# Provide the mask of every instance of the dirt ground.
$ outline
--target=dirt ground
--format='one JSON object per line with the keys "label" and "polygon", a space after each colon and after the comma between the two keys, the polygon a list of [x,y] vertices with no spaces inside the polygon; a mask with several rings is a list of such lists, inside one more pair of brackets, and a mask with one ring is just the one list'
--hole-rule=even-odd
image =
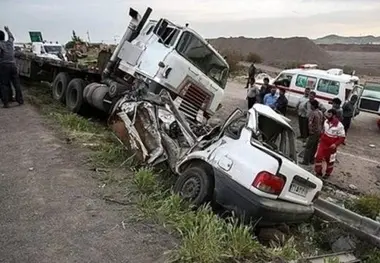
{"label": "dirt ground", "polygon": [[[335,171],[330,179],[331,182],[347,189],[351,186],[353,188],[357,187],[358,191],[367,193],[371,192],[380,193],[380,132],[376,125],[376,120],[380,117],[361,112],[354,120],[348,134],[347,139],[346,146],[341,146],[338,152],[337,158],[339,162],[336,165]],[[230,81],[225,91],[226,92],[223,107],[217,115],[221,119],[227,118],[231,111],[237,107],[243,109],[247,109],[247,104],[245,98],[246,94],[245,83],[241,80],[236,80]],[[298,134],[298,123],[295,112],[289,112],[289,117],[296,133]],[[302,151],[302,143],[297,143],[298,152]],[[313,167],[304,167],[310,170]]]}
{"label": "dirt ground", "polygon": [[1,136],[0,167],[0,262],[28,262],[32,263],[55,262],[150,262],[163,262],[162,253],[173,247],[173,239],[167,234],[142,223],[130,222],[135,212],[134,208],[105,202],[101,197],[101,188],[98,181],[92,178],[94,174],[81,162],[85,157],[82,151],[72,146],[68,147],[52,130],[45,125],[45,120],[29,105],[7,109],[0,109],[0,132]]}

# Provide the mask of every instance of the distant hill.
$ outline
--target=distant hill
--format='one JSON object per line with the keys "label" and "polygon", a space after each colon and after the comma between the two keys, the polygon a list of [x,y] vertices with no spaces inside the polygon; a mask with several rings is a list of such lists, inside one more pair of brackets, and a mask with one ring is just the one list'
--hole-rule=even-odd
{"label": "distant hill", "polygon": [[266,37],[268,38],[256,38],[234,37],[226,38],[223,37],[215,39],[209,39],[208,42],[218,50],[222,52],[227,50],[238,51],[241,55],[245,56],[252,52],[258,54],[263,59],[265,63],[274,64],[285,62],[315,63],[322,64],[329,63],[330,55],[322,48],[309,39],[304,37],[280,38]]}
{"label": "distant hill", "polygon": [[316,39],[313,41],[317,44],[380,44],[380,37],[376,37],[371,35],[365,36],[354,36],[346,37],[332,34],[321,38]]}

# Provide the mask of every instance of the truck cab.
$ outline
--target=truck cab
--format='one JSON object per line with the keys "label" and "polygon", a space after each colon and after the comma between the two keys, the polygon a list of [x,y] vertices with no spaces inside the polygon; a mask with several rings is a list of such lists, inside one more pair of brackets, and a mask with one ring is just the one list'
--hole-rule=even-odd
{"label": "truck cab", "polygon": [[121,61],[119,65],[120,70],[133,76],[148,79],[150,90],[158,93],[161,89],[165,89],[172,93],[176,106],[190,119],[198,123],[205,122],[220,107],[227,81],[229,72],[229,66],[225,59],[203,38],[193,30],[186,26],[179,26],[165,19],[157,20],[150,20],[132,42],[125,42],[119,55]]}
{"label": "truck cab", "polygon": [[54,59],[59,60],[67,60],[66,57],[66,52],[63,46],[57,42],[56,43],[48,42],[44,42],[33,42],[32,45],[32,52],[38,56],[41,57]]}

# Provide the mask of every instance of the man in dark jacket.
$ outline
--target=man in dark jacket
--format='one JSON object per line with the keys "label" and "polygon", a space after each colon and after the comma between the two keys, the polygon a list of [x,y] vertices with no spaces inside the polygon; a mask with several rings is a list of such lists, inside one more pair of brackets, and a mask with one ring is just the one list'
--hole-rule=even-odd
{"label": "man in dark jacket", "polygon": [[276,110],[280,112],[281,114],[285,116],[286,114],[288,103],[288,101],[286,97],[285,96],[285,91],[284,89],[280,89],[280,94],[278,98],[277,99],[275,106],[276,106]]}
{"label": "man in dark jacket", "polygon": [[246,86],[246,88],[249,88],[249,86],[252,81],[254,82],[255,77],[256,73],[256,68],[253,62],[249,68],[248,73],[248,78]]}
{"label": "man in dark jacket", "polygon": [[22,94],[18,72],[15,61],[14,56],[14,48],[13,46],[14,38],[8,27],[4,27],[5,31],[8,35],[8,40],[5,41],[5,33],[0,30],[0,83],[1,97],[3,104],[3,108],[8,108],[11,96],[11,82],[13,85],[15,90],[16,100],[20,105],[24,103]]}
{"label": "man in dark jacket", "polygon": [[342,113],[343,117],[342,123],[344,127],[345,132],[347,135],[347,132],[350,127],[351,123],[351,119],[354,117],[355,113],[355,105],[358,99],[358,97],[357,95],[353,95],[349,101],[343,104],[342,111],[344,112]]}

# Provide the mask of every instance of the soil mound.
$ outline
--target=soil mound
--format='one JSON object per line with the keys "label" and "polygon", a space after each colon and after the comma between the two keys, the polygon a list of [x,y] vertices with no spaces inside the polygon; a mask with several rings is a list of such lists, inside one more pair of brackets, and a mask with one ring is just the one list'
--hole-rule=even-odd
{"label": "soil mound", "polygon": [[240,52],[244,57],[251,52],[258,54],[263,59],[266,64],[281,64],[289,62],[312,63],[325,64],[329,62],[331,58],[328,52],[314,43],[314,42],[307,38],[303,37],[281,38],[275,38],[271,37],[254,39],[252,38],[238,37],[224,38],[210,39],[209,42],[218,50],[222,52],[228,50]]}

